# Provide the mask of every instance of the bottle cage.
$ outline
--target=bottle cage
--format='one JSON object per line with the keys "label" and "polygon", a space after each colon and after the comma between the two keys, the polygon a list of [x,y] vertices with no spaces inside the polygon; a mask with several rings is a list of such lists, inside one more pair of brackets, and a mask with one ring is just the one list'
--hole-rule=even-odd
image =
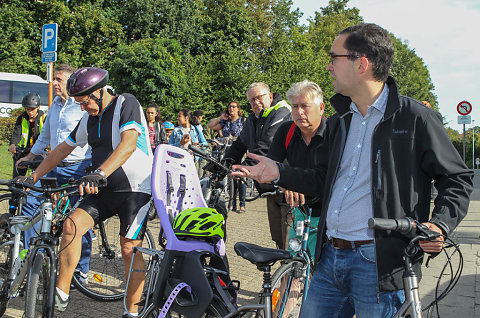
{"label": "bottle cage", "polygon": [[[173,220],[178,213],[186,209],[198,207],[208,207],[204,199],[193,157],[186,150],[173,146],[163,144],[156,148],[154,159],[152,175],[152,194],[159,218],[162,229],[167,240],[166,250],[172,250],[188,252],[198,249],[203,249],[216,254],[215,247],[206,242],[198,240],[179,240],[175,235],[172,226]],[[224,241],[220,239],[216,250],[223,254],[225,249]]]}

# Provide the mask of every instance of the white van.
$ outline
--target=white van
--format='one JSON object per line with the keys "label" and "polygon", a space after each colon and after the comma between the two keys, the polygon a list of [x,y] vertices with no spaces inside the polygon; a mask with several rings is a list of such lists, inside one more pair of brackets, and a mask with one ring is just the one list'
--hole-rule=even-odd
{"label": "white van", "polygon": [[35,75],[10,73],[0,72],[0,117],[8,117],[13,109],[22,107],[22,100],[24,96],[31,92],[39,93],[41,100],[41,108],[44,112],[48,110],[48,82],[40,77]]}

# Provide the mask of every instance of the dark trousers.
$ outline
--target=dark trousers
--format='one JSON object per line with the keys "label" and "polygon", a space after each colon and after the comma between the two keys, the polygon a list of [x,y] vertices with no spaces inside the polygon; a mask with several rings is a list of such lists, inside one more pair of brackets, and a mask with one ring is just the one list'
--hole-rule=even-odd
{"label": "dark trousers", "polygon": [[289,228],[292,224],[293,220],[290,206],[283,202],[284,194],[280,193],[281,194],[271,195],[267,196],[267,210],[271,235],[272,239],[276,244],[278,249],[286,249],[288,245],[288,236]]}

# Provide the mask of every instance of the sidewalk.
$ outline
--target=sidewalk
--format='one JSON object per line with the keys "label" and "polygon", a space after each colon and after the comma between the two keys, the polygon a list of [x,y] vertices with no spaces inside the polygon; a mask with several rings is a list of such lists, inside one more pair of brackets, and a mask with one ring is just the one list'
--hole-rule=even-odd
{"label": "sidewalk", "polygon": [[[462,275],[455,289],[440,304],[440,317],[471,318],[469,317],[480,318],[480,190],[475,190],[472,196],[472,200],[466,219],[462,222],[453,235],[453,239],[461,245],[461,249],[464,259],[464,266]],[[247,214],[230,213],[227,226],[228,230],[227,253],[230,262],[232,279],[237,279],[241,281],[241,289],[238,300],[242,304],[255,301],[255,296],[261,288],[262,276],[255,266],[237,256],[233,250],[233,245],[238,241],[245,241],[268,247],[275,247],[270,238],[266,209],[266,201],[263,199],[247,204]],[[104,303],[94,301],[84,296],[77,291],[72,291],[72,300],[65,313],[55,313],[55,317],[73,318],[80,317],[121,317],[123,310],[123,302]],[[430,268],[423,268],[423,278],[420,284],[420,290],[423,307],[432,300],[438,277],[445,262],[445,257],[440,255],[430,262]],[[19,297],[10,303],[4,317],[22,317],[24,304],[24,298]],[[158,222],[149,225],[156,238],[158,231]],[[446,286],[448,277],[444,276],[439,290]],[[458,263],[458,257],[454,256],[454,264]]]}
{"label": "sidewalk", "polygon": [[[459,225],[452,236],[453,240],[460,244],[460,248],[463,255],[463,271],[459,281],[454,289],[445,299],[440,302],[439,309],[441,317],[459,317],[457,318],[469,317],[480,318],[480,200],[480,190],[475,188],[472,198],[467,216]],[[446,259],[443,254],[430,261],[430,268],[422,268],[423,278],[420,284],[420,290],[422,301],[422,306],[425,307],[434,298],[437,281]],[[447,269],[442,279],[440,289],[440,293],[448,283],[449,275],[449,270]],[[458,256],[453,256],[453,269],[458,263]]]}

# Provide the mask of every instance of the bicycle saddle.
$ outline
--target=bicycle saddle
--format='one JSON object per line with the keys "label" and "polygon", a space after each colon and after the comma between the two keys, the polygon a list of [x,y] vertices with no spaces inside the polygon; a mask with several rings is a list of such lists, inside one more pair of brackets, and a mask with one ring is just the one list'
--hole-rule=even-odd
{"label": "bicycle saddle", "polygon": [[262,247],[254,244],[243,242],[237,242],[234,247],[236,254],[249,261],[256,265],[263,265],[272,264],[278,260],[289,259],[293,257],[289,251],[269,248]]}

